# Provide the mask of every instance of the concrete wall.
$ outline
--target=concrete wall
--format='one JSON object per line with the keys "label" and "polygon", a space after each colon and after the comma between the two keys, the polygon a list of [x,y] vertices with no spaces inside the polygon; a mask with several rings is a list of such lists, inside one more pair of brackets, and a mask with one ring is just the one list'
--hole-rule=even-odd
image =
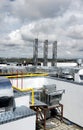
{"label": "concrete wall", "polygon": [[35,116],[31,116],[27,117],[14,121],[8,123],[2,124],[0,126],[0,130],[36,130],[36,116],[34,115]]}
{"label": "concrete wall", "polygon": [[29,95],[26,95],[22,96],[15,98],[15,103],[16,107],[18,107],[24,105],[24,106],[29,107],[29,100],[30,96]]}

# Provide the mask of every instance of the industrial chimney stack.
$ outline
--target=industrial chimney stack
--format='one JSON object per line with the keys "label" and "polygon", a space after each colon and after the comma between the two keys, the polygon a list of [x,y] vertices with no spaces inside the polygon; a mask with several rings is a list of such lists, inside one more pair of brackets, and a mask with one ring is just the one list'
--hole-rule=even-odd
{"label": "industrial chimney stack", "polygon": [[44,43],[44,59],[43,66],[47,66],[48,58],[48,40],[45,40]]}
{"label": "industrial chimney stack", "polygon": [[35,39],[35,41],[33,47],[33,62],[36,67],[38,63],[38,39]]}
{"label": "industrial chimney stack", "polygon": [[57,41],[54,41],[52,48],[52,66],[57,66]]}
{"label": "industrial chimney stack", "polygon": [[[33,45],[33,62],[34,66],[37,66],[38,64],[38,39],[36,38]],[[54,41],[52,44],[52,59],[51,66],[57,66],[57,41]],[[43,66],[48,66],[48,40],[45,40],[44,42],[43,55]]]}

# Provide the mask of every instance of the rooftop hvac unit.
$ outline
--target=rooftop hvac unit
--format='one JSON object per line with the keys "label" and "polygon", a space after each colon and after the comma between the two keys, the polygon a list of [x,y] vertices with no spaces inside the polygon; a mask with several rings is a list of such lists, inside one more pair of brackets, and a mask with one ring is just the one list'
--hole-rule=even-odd
{"label": "rooftop hvac unit", "polygon": [[41,99],[40,97],[41,101],[42,101],[48,105],[50,106],[53,105],[59,104],[59,103],[62,98],[62,94],[66,91],[64,90],[58,90],[56,89],[56,85],[54,84],[50,85],[45,85],[44,84],[43,89],[41,93],[41,97],[40,95]]}

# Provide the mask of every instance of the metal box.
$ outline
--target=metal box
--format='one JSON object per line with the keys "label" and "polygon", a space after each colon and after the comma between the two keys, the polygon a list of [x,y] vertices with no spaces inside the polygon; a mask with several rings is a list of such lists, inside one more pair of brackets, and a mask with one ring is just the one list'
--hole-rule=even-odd
{"label": "metal box", "polygon": [[54,84],[50,85],[45,85],[44,84],[43,89],[41,93],[41,101],[42,101],[48,105],[51,105],[49,106],[59,104],[60,100],[62,99],[62,95],[64,91],[65,90],[58,90],[56,89],[56,85]]}

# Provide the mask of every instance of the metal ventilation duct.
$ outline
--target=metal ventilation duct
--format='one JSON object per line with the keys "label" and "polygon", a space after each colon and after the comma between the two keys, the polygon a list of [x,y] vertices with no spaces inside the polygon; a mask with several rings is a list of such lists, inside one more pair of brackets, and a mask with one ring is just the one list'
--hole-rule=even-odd
{"label": "metal ventilation duct", "polygon": [[9,79],[5,77],[0,77],[0,109],[3,108],[4,110],[8,110],[12,108],[13,109],[14,105],[13,107],[14,100],[14,96],[13,92],[12,85]]}

